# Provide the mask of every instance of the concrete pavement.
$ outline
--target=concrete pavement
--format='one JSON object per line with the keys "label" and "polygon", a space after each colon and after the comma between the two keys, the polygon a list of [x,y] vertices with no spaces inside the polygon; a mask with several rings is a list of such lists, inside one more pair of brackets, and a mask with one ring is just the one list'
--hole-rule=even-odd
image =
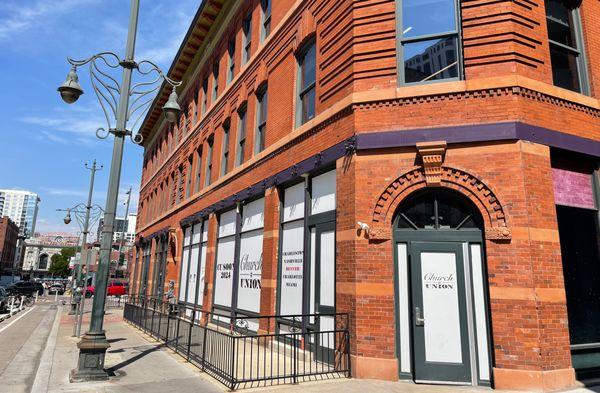
{"label": "concrete pavement", "polygon": [[[77,363],[77,339],[72,337],[73,317],[68,315],[68,305],[38,304],[31,312],[5,331],[0,332],[0,343],[6,350],[0,352],[0,393],[27,392],[41,393],[46,392],[150,392],[225,392],[227,388],[185,361],[178,355],[122,320],[122,310],[108,310],[105,320],[105,327],[111,346],[107,354],[106,365],[113,375],[109,381],[71,384],[68,379],[69,372]],[[247,389],[242,390],[249,392],[280,392],[324,393],[335,392],[361,393],[370,392],[397,393],[490,393],[492,389],[463,387],[420,385],[408,382],[393,382],[343,379],[301,383],[297,385],[284,385]],[[600,392],[598,388],[590,389],[580,388],[570,392],[575,393]],[[87,329],[89,318],[89,311],[84,318],[83,332]]]}

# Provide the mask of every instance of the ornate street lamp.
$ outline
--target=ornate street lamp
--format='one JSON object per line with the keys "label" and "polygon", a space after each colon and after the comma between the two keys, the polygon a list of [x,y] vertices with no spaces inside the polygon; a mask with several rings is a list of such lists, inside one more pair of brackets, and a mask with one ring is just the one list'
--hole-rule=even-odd
{"label": "ornate street lamp", "polygon": [[[89,66],[91,83],[108,124],[107,129],[99,128],[95,134],[101,139],[106,139],[110,133],[114,135],[113,151],[102,231],[101,243],[94,298],[89,329],[78,344],[79,356],[77,368],[72,370],[70,376],[71,382],[102,380],[108,379],[108,375],[104,368],[105,353],[109,346],[103,327],[103,322],[116,210],[125,137],[128,136],[135,144],[141,144],[143,140],[141,134],[133,132],[152,103],[156,94],[164,83],[174,88],[163,109],[168,122],[176,122],[182,109],[178,106],[176,88],[182,84],[167,77],[157,65],[150,61],[145,60],[138,63],[134,59],[135,45],[139,11],[139,0],[132,0],[130,17],[125,55],[123,59],[113,52],[102,52],[84,60],[74,60],[69,57],[68,62],[73,66],[65,82],[59,89],[62,99],[68,103],[74,103],[83,92],[78,83],[76,67]],[[122,68],[122,79],[119,83],[109,72]],[[133,71],[137,71],[139,77],[148,79],[132,84]],[[138,116],[130,129],[126,126],[133,116]]]}

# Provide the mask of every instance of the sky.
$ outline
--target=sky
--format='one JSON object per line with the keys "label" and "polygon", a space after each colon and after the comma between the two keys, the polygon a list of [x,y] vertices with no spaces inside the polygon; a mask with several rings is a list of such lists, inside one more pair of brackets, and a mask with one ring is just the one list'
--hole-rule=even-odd
{"label": "sky", "polygon": [[[105,205],[113,137],[103,140],[96,138],[96,130],[101,127],[106,128],[106,122],[90,83],[88,68],[78,68],[79,79],[85,93],[74,105],[63,104],[56,88],[63,83],[70,67],[65,58],[83,59],[102,51],[113,51],[122,57],[124,53],[130,7],[128,0],[0,0],[0,6],[0,118],[0,188],[23,189],[39,193],[41,200],[35,232],[80,232],[74,222],[67,227],[62,221],[64,213],[55,211],[86,202],[90,173],[83,165],[95,159],[105,167],[97,172],[93,200],[95,204]],[[151,60],[167,71],[202,0],[141,0],[135,60]],[[143,153],[143,149],[127,139],[124,156],[117,216],[124,216],[126,191],[131,185],[133,190],[130,213],[137,210]],[[120,71],[116,76],[120,81]]]}

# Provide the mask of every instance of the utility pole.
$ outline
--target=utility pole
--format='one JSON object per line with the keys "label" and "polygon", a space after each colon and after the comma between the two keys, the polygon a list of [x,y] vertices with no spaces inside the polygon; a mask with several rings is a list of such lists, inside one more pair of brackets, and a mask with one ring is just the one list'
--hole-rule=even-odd
{"label": "utility pole", "polygon": [[126,204],[125,219],[125,223],[127,224],[127,228],[123,228],[121,235],[120,243],[119,248],[119,260],[117,266],[117,268],[115,273],[116,275],[118,271],[120,266],[125,263],[124,262],[125,258],[123,250],[125,237],[125,233],[127,232],[129,223],[128,220],[128,214],[130,205],[130,201],[132,188],[130,187],[128,191],[125,193],[128,195]]}

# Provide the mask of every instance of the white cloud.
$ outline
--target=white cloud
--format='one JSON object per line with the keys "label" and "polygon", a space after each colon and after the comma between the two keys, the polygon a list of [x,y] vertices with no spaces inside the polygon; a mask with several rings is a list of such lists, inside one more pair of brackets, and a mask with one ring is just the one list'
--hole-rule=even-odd
{"label": "white cloud", "polygon": [[87,193],[81,190],[75,190],[63,188],[47,187],[42,187],[41,190],[46,193],[50,195],[59,196],[66,196],[83,197],[87,196]]}
{"label": "white cloud", "polygon": [[95,0],[39,0],[29,7],[23,6],[22,1],[16,1],[4,2],[0,7],[2,18],[0,18],[0,39],[4,39],[9,38],[25,30],[38,26],[52,16],[61,14],[81,5]]}

